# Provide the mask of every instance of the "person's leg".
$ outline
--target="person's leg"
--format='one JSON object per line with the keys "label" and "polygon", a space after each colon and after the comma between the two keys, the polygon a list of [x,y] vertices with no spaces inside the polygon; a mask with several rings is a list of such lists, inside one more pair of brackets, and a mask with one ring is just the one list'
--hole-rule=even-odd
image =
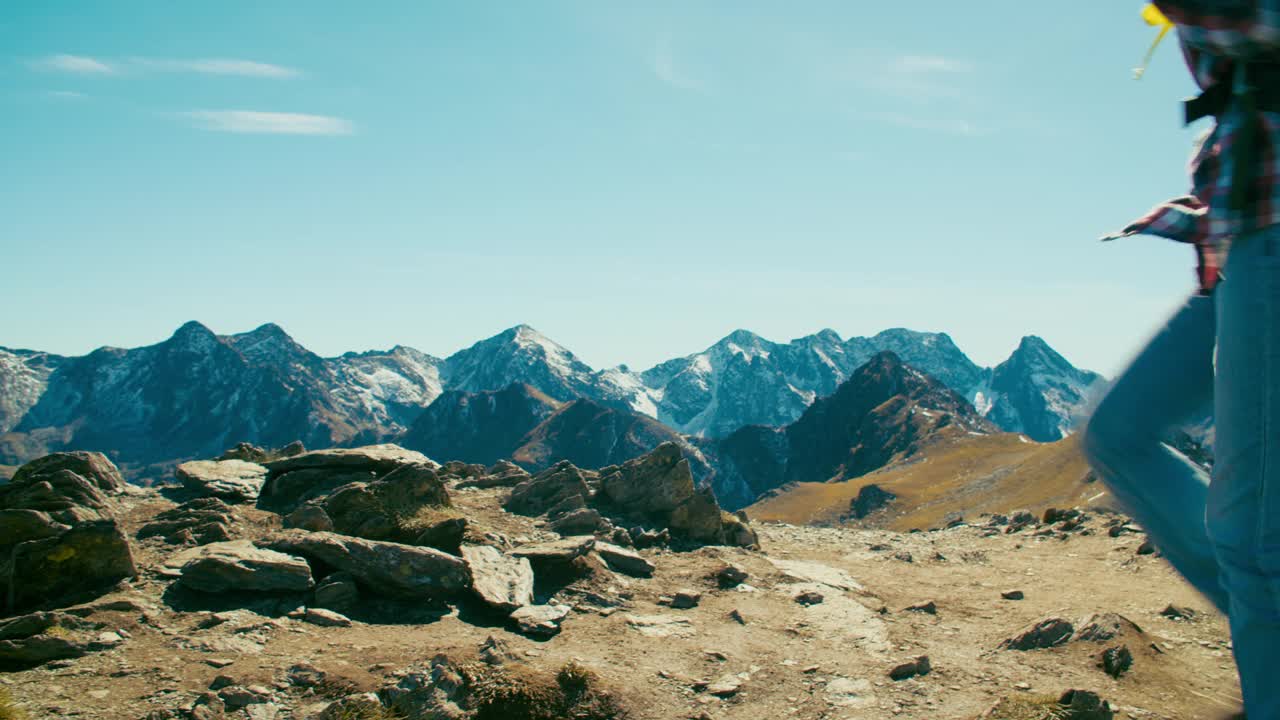
{"label": "person's leg", "polygon": [[1227,597],[1219,582],[1217,561],[1205,530],[1205,511],[1209,479],[1206,472],[1162,441],[1170,430],[1210,409],[1214,384],[1213,354],[1215,330],[1214,299],[1193,295],[1148,343],[1108,391],[1087,424],[1081,443],[1091,465],[1124,509],[1140,523],[1176,570],[1221,610],[1226,611]]}
{"label": "person's leg", "polygon": [[1276,682],[1280,665],[1280,457],[1274,457],[1280,450],[1280,225],[1239,238],[1231,250],[1221,286],[1216,290],[1218,342],[1215,394],[1215,464],[1206,517],[1209,534],[1221,565],[1223,586],[1230,595],[1229,621],[1248,717],[1252,720],[1280,720],[1280,683]]}

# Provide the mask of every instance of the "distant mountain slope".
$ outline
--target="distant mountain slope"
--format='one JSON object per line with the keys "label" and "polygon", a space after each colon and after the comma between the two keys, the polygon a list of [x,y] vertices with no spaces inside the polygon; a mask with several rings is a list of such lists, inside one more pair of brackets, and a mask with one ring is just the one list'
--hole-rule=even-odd
{"label": "distant mountain slope", "polygon": [[526,384],[515,383],[502,390],[473,393],[453,390],[444,393],[422,412],[398,443],[404,447],[421,452],[439,461],[458,460],[489,465],[501,459],[509,459],[524,442],[524,438],[557,410],[562,404]]}
{"label": "distant mountain slope", "polygon": [[883,351],[859,368],[830,396],[815,401],[797,421],[780,430],[757,427],[744,428],[718,443],[716,456],[720,470],[715,481],[723,503],[737,507],[784,483],[856,477],[913,454],[927,444],[947,436],[999,432],[997,427],[983,419],[966,400],[939,382],[903,363],[894,352]]}
{"label": "distant mountain slope", "polygon": [[[1003,433],[983,436],[954,435],[929,445],[918,455],[849,481],[830,483],[798,483],[784,487],[746,509],[752,520],[824,525],[837,524],[847,520],[859,525],[904,530],[942,526],[949,514],[956,513],[973,521],[982,512],[1007,514],[1022,508],[1038,513],[1049,507],[1068,507],[1112,503],[1102,484],[1093,482],[1076,437],[1049,444],[1034,443],[1020,434]],[[872,485],[896,497],[881,510],[856,521],[849,518],[851,506],[864,487]]]}
{"label": "distant mountain slope", "polygon": [[649,452],[665,442],[673,442],[680,446],[684,455],[689,459],[695,477],[704,477],[710,472],[707,463],[683,437],[658,421],[635,412],[604,406],[591,400],[579,399],[565,405],[529,433],[511,456],[517,463],[532,469],[542,469],[562,460],[568,460],[579,467],[593,469],[619,464]]}
{"label": "distant mountain slope", "polygon": [[[124,463],[161,462],[222,449],[218,445],[244,441],[276,446],[299,438],[311,446],[373,442],[402,435],[443,392],[498,392],[520,382],[560,404],[584,398],[608,408],[645,415],[665,424],[709,456],[719,452],[715,443],[752,424],[780,428],[799,420],[817,399],[827,397],[877,353],[888,349],[909,365],[941,380],[1006,430],[1016,430],[1040,441],[1068,435],[1098,375],[1078,370],[1036,337],[1027,337],[1010,359],[993,370],[974,365],[946,334],[894,329],[846,341],[829,329],[785,343],[773,343],[745,330],[735,331],[702,352],[667,361],[641,373],[624,366],[595,371],[566,349],[527,325],[518,325],[441,360],[404,346],[325,359],[297,343],[279,326],[268,323],[246,333],[218,336],[198,323],[189,323],[164,342],[138,349],[102,348],[82,357],[64,358],[40,352],[0,350],[0,462],[16,463],[70,444],[111,452]],[[744,502],[754,497],[753,486],[777,484],[763,473],[721,480]],[[744,435],[726,446],[750,454],[776,443],[766,431],[754,430],[760,449],[746,449]],[[761,457],[745,464],[761,468],[770,464]],[[530,429],[524,420],[505,435]]]}
{"label": "distant mountain slope", "polygon": [[561,402],[594,395],[593,371],[570,352],[527,325],[519,325],[455,353],[444,360],[441,370],[441,377],[446,389],[473,392],[500,390],[514,383],[524,383]]}
{"label": "distant mountain slope", "polygon": [[269,324],[243,334],[219,337],[202,324],[190,321],[161,343],[134,349],[102,348],[82,357],[61,359],[48,377],[44,391],[8,435],[0,437],[0,462],[21,462],[29,455],[66,447],[104,451],[123,462],[145,463],[197,456],[212,456],[240,440],[276,447],[298,439],[312,447],[374,441],[404,430],[398,421],[417,412],[437,394],[429,382],[434,359],[407,349],[327,361],[302,347],[277,326]]}
{"label": "distant mountain slope", "polygon": [[59,356],[35,351],[0,347],[0,434],[13,430],[46,391],[49,377],[66,358]]}
{"label": "distant mountain slope", "polygon": [[1024,338],[1009,359],[992,370],[988,398],[991,406],[986,416],[1008,431],[1024,433],[1036,440],[1051,441],[1067,436],[1076,424],[1089,399],[1090,390],[1104,379],[1098,374],[1077,369],[1039,337],[1029,336]]}

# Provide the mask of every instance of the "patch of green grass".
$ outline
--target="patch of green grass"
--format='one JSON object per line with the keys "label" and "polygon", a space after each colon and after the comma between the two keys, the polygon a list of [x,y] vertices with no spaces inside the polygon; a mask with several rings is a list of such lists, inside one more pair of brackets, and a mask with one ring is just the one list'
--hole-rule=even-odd
{"label": "patch of green grass", "polygon": [[18,707],[15,703],[8,689],[0,686],[0,720],[29,720],[27,713]]}

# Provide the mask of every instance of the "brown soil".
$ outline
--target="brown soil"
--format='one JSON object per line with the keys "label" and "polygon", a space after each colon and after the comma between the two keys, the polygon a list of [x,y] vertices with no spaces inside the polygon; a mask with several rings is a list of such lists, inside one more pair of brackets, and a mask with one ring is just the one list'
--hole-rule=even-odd
{"label": "brown soil", "polygon": [[[1093,534],[1031,536],[1030,531],[984,537],[983,528],[963,526],[944,531],[916,533],[758,523],[763,551],[710,547],[686,553],[644,550],[658,570],[651,580],[606,575],[596,581],[602,594],[624,598],[622,606],[604,610],[582,602],[554,639],[536,642],[476,616],[468,604],[419,611],[347,628],[322,628],[283,616],[286,603],[261,603],[219,626],[200,629],[208,613],[166,605],[168,580],[155,572],[175,549],[152,539],[137,544],[142,577],[108,597],[136,599],[151,610],[97,613],[91,618],[130,635],[122,647],[53,666],[2,675],[0,681],[33,718],[139,719],[154,709],[178,707],[206,689],[218,674],[278,689],[283,718],[309,718],[327,699],[286,688],[285,671],[306,661],[331,674],[331,686],[374,690],[407,666],[424,663],[439,652],[470,658],[489,635],[504,639],[530,669],[552,673],[574,660],[617,689],[636,719],[698,718],[731,719],[974,718],[1004,696],[1056,695],[1069,688],[1092,689],[1123,710],[1116,717],[1179,719],[1216,718],[1239,701],[1225,622],[1157,557],[1136,555],[1142,535],[1107,536],[1101,516],[1086,522]],[[1142,627],[1104,645],[1080,641],[1052,649],[1021,652],[998,649],[999,643],[1039,618],[1053,614],[1073,621],[1095,612],[1117,612]],[[521,542],[551,537],[537,522],[499,510],[500,490],[454,492],[454,507],[476,522]],[[1096,667],[1098,653],[1121,643],[1135,656],[1133,670],[1116,681]],[[280,525],[278,517],[242,506],[237,509],[245,537],[264,536]],[[132,533],[148,517],[173,504],[152,495],[136,500],[124,520]],[[896,663],[927,654],[934,670],[926,676],[895,682],[886,675]],[[728,561],[750,573],[745,587],[721,590],[708,575]],[[697,608],[675,610],[661,601],[684,587],[703,593]],[[1159,614],[1170,603],[1198,611],[1193,621],[1172,621]],[[714,696],[715,684],[735,678],[741,682],[738,692]],[[824,601],[806,607],[793,599],[805,590],[821,593]],[[936,603],[936,615],[904,610],[925,600]],[[1003,600],[1002,590],[1022,589],[1025,600]],[[233,662],[220,670],[209,663],[219,659]]]}

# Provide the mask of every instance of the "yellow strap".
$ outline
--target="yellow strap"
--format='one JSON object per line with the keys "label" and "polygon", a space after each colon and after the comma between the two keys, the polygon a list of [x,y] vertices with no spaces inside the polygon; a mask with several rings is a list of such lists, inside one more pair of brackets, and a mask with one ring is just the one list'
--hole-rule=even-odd
{"label": "yellow strap", "polygon": [[1141,79],[1150,63],[1158,46],[1174,25],[1159,9],[1155,4],[1149,3],[1141,10],[1141,17],[1149,25],[1159,27],[1159,32],[1144,57],[1139,67],[1135,68],[1134,73],[1135,79]]}

